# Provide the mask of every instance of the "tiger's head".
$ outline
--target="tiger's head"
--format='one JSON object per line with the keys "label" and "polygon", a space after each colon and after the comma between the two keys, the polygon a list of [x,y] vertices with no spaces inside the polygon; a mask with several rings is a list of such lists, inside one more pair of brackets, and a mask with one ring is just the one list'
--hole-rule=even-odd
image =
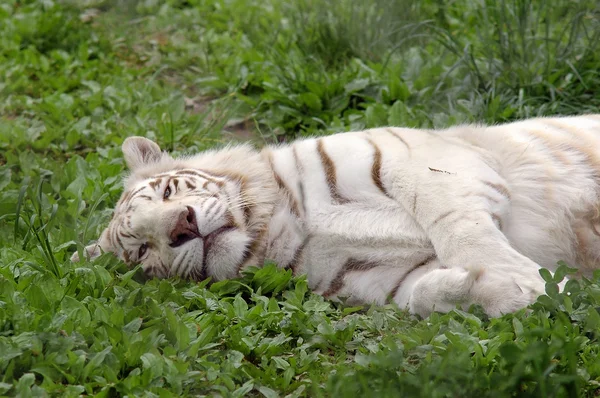
{"label": "tiger's head", "polygon": [[[146,276],[163,278],[177,275],[185,279],[202,280],[211,277],[214,281],[235,277],[243,266],[260,263],[264,256],[268,223],[273,210],[276,190],[270,169],[259,152],[245,145],[205,152],[191,157],[173,158],[152,141],[141,137],[130,137],[125,140],[122,147],[124,158],[131,173],[124,179],[124,191],[114,210],[113,218],[96,243],[85,247],[85,254],[93,259],[103,252],[112,252],[129,265],[141,264]],[[79,255],[75,252],[71,261],[79,261]]]}

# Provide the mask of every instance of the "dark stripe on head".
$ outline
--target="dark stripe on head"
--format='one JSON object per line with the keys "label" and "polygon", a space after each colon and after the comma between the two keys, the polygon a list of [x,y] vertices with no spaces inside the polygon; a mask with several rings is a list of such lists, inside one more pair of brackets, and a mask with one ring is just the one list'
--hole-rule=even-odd
{"label": "dark stripe on head", "polygon": [[116,241],[122,250],[123,259],[126,264],[131,265],[131,260],[129,251],[126,249],[118,233],[116,233]]}
{"label": "dark stripe on head", "polygon": [[147,188],[148,187],[144,185],[133,192],[131,194],[128,199],[127,203],[131,202],[131,200],[133,200],[135,196],[136,195],[143,190]]}
{"label": "dark stripe on head", "polygon": [[218,177],[208,173],[190,169],[183,169],[185,170],[180,170],[175,173],[178,176],[190,176],[202,178],[210,182],[212,182],[218,185],[218,186],[222,186],[223,182],[217,179]]}
{"label": "dark stripe on head", "polygon": [[370,143],[374,150],[373,161],[371,172],[371,176],[374,183],[381,192],[388,197],[392,198],[391,197],[385,188],[382,181],[381,177],[382,155],[381,151],[372,139],[368,138],[366,139]]}
{"label": "dark stripe on head", "polygon": [[131,198],[131,191],[127,191],[125,192],[124,192],[121,198],[117,204],[117,207],[129,200],[130,196]]}
{"label": "dark stripe on head", "polygon": [[185,181],[184,179],[187,188],[191,190],[192,190],[196,189],[196,185],[195,185],[186,179]]}
{"label": "dark stripe on head", "polygon": [[169,275],[169,270],[163,261],[159,257],[159,262],[158,267],[162,272],[162,276],[164,277],[168,277]]}
{"label": "dark stripe on head", "polygon": [[175,178],[172,180],[173,184],[173,185],[176,191],[178,190],[179,180],[176,178]]}
{"label": "dark stripe on head", "polygon": [[205,210],[206,217],[207,215],[208,217],[209,212],[216,206],[218,202],[217,200],[213,200],[208,206]]}
{"label": "dark stripe on head", "polygon": [[129,252],[126,250],[125,250],[121,253],[123,253],[123,257],[124,261],[127,265],[131,265],[132,263]]}
{"label": "dark stripe on head", "polygon": [[177,175],[191,175],[200,177],[205,178],[207,177],[207,175],[196,170],[192,169],[182,169],[184,170],[179,170],[174,173]]}
{"label": "dark stripe on head", "polygon": [[[206,180],[215,184],[220,188],[224,185],[226,181],[221,180],[232,180],[237,182],[241,182],[245,180],[245,178],[243,175],[230,171],[217,172],[207,171],[195,169],[183,169],[175,172],[175,176],[187,176],[198,177]],[[172,174],[161,174],[156,177],[161,177],[172,176]]]}
{"label": "dark stripe on head", "polygon": [[116,242],[120,248],[121,249],[124,251],[125,251],[125,247],[121,239],[119,232],[117,231],[115,235],[116,239]]}
{"label": "dark stripe on head", "polygon": [[337,184],[337,180],[335,164],[326,152],[324,146],[322,139],[317,139],[317,148],[324,171],[327,184],[332,198],[335,202],[340,203],[346,203],[349,201],[341,196],[338,190]]}
{"label": "dark stripe on head", "polygon": [[115,247],[115,240],[114,236],[115,224],[111,222],[108,227],[107,234],[106,232],[106,237],[110,246]]}
{"label": "dark stripe on head", "polygon": [[160,185],[163,179],[159,178],[152,181],[151,181],[147,184],[154,190],[156,190],[156,187]]}
{"label": "dark stripe on head", "polygon": [[344,286],[344,278],[348,272],[357,271],[366,271],[375,268],[381,265],[379,264],[367,261],[363,261],[351,258],[345,262],[345,263],[338,272],[336,276],[331,280],[329,287],[323,294],[324,297],[328,297],[335,296]]}

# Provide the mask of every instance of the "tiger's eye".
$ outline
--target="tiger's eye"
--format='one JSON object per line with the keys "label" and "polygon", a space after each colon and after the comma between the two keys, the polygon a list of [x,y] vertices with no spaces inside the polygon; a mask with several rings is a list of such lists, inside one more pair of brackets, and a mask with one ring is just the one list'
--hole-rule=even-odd
{"label": "tiger's eye", "polygon": [[145,243],[141,245],[138,252],[138,259],[141,259],[144,255],[146,252],[148,248],[148,245]]}
{"label": "tiger's eye", "polygon": [[168,199],[170,197],[171,193],[171,188],[169,187],[167,187],[164,192],[163,198],[166,199]]}

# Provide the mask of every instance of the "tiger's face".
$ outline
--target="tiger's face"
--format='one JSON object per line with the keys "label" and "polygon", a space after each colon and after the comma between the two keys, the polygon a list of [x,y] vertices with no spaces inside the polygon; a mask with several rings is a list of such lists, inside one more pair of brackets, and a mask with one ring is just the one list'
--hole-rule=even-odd
{"label": "tiger's face", "polygon": [[[187,279],[200,280],[210,277],[216,281],[237,276],[240,268],[253,257],[257,257],[263,238],[256,217],[252,217],[253,200],[245,176],[231,171],[221,173],[189,167],[190,162],[185,159],[176,160],[161,152],[159,147],[151,141],[140,137],[126,139],[123,145],[124,156],[132,174],[126,182],[126,188],[117,205],[112,219],[97,243],[86,248],[87,254],[94,258],[103,251],[112,252],[129,265],[141,264],[146,276],[163,278],[177,276]],[[79,258],[75,253],[74,262]]]}
{"label": "tiger's face", "polygon": [[116,254],[126,262],[132,264],[141,263],[147,276],[165,277],[177,275],[187,279],[203,280],[210,275],[217,279],[231,277],[246,257],[251,239],[246,230],[244,223],[243,205],[240,201],[240,186],[238,182],[227,178],[210,175],[191,169],[184,169],[158,175],[140,182],[124,193],[107,232]]}

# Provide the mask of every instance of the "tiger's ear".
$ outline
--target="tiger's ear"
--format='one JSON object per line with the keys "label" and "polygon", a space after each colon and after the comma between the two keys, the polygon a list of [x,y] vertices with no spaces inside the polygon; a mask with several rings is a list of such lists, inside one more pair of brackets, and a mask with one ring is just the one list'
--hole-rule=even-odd
{"label": "tiger's ear", "polygon": [[143,137],[135,136],[126,138],[122,145],[122,151],[127,165],[130,170],[134,171],[140,167],[155,163],[161,160],[163,156],[163,154],[159,146],[155,142]]}
{"label": "tiger's ear", "polygon": [[[112,252],[113,250],[112,246],[107,238],[107,230],[105,229],[102,233],[98,242],[89,245],[85,247],[84,252],[84,256],[86,256],[88,260],[94,259],[107,252]],[[71,257],[71,262],[78,262],[81,260],[78,252],[76,251]]]}

